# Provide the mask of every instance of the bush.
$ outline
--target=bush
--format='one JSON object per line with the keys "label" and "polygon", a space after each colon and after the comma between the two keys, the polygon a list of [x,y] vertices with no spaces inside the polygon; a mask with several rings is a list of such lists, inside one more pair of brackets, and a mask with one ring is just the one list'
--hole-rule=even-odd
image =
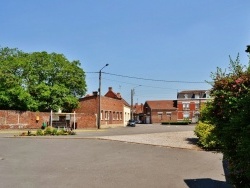
{"label": "bush", "polygon": [[53,128],[51,127],[47,127],[44,131],[44,135],[51,135],[53,130]]}
{"label": "bush", "polygon": [[207,123],[201,122],[199,122],[196,126],[194,131],[195,135],[199,138],[198,143],[200,146],[206,149],[214,149],[219,147],[219,141],[216,136],[213,132],[215,126],[212,125]]}
{"label": "bush", "polygon": [[217,137],[220,140],[221,146],[220,150],[229,164],[229,169],[230,179],[233,185],[238,188],[250,187],[250,164],[249,160],[250,156],[250,95],[250,64],[247,66],[240,65],[239,55],[235,61],[230,59],[230,64],[229,68],[230,72],[225,72],[218,68],[216,72],[212,74],[213,86],[210,91],[210,95],[212,98],[211,102],[202,117],[216,127],[212,131]]}
{"label": "bush", "polygon": [[53,128],[51,134],[52,135],[57,135],[57,131],[58,133],[57,129]]}
{"label": "bush", "polygon": [[45,135],[44,134],[43,130],[40,129],[36,131],[36,135],[39,136]]}
{"label": "bush", "polygon": [[22,132],[22,133],[18,135],[20,136],[39,136],[54,135],[76,135],[76,132],[75,132],[71,130],[59,129],[59,130],[55,128],[51,127],[47,127],[45,130],[39,129],[37,130],[35,134],[30,131],[26,132]]}

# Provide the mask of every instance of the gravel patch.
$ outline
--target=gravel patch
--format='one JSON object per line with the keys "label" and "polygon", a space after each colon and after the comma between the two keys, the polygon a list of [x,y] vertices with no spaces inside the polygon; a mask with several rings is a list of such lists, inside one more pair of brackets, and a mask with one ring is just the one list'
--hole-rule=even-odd
{"label": "gravel patch", "polygon": [[197,137],[195,136],[193,131],[185,131],[181,132],[169,132],[161,133],[143,134],[129,135],[111,136],[107,136],[95,137],[99,139],[118,141],[133,143],[143,144],[159,146],[188,149],[200,150],[200,148],[196,145],[197,139]]}

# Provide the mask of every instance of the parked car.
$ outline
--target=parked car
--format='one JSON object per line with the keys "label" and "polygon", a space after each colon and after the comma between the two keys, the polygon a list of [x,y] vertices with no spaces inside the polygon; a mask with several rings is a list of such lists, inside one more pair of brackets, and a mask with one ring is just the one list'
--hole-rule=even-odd
{"label": "parked car", "polygon": [[127,124],[127,126],[135,127],[136,125],[136,124],[135,120],[129,120]]}

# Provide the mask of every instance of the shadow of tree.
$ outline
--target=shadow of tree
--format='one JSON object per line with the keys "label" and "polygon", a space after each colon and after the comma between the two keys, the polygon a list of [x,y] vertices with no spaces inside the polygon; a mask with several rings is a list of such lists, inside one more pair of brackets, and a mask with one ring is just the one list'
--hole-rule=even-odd
{"label": "shadow of tree", "polygon": [[188,144],[197,145],[198,139],[199,138],[187,138],[184,140],[188,141]]}
{"label": "shadow of tree", "polygon": [[183,181],[187,184],[187,186],[190,188],[232,188],[232,186],[226,182],[215,180],[209,178],[205,178],[203,179],[187,179]]}

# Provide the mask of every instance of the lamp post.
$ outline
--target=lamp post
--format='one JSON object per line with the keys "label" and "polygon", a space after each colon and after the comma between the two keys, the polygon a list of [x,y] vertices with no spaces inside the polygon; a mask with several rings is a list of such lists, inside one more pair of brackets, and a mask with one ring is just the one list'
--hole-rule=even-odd
{"label": "lamp post", "polygon": [[132,89],[131,90],[131,110],[130,108],[131,112],[131,118],[129,119],[133,119],[133,97],[135,93],[134,89],[137,87],[142,86],[140,85],[137,86]]}
{"label": "lamp post", "polygon": [[98,88],[99,94],[99,101],[98,116],[98,129],[100,129],[101,121],[101,73],[103,72],[101,72],[105,67],[109,65],[110,64],[106,64],[105,66],[100,69],[99,74],[99,90]]}

